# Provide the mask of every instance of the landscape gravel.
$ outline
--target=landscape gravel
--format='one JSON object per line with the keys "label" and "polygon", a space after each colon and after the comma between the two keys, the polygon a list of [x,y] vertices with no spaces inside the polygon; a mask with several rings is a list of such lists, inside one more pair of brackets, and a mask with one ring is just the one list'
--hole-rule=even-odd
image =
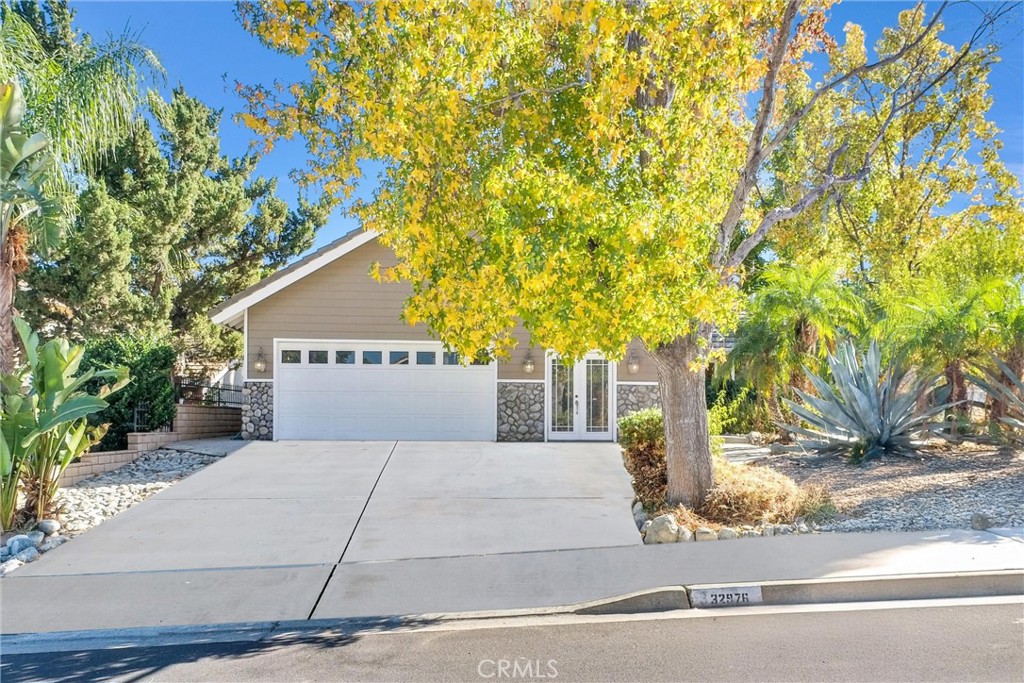
{"label": "landscape gravel", "polygon": [[[804,458],[788,456],[774,456],[761,461],[801,483],[812,482],[826,484],[841,512],[838,516],[820,525],[820,531],[852,532],[859,531],[902,531],[1024,526],[1024,450],[965,444],[958,446],[935,446],[923,452],[919,459],[893,458],[877,460],[857,467],[837,458],[815,462]],[[978,520],[986,520],[987,524],[978,524]]]}
{"label": "landscape gravel", "polygon": [[72,536],[85,531],[157,493],[189,475],[220,459],[216,456],[164,449],[149,452],[133,462],[112,471],[84,479],[60,490],[57,497],[63,533]]}

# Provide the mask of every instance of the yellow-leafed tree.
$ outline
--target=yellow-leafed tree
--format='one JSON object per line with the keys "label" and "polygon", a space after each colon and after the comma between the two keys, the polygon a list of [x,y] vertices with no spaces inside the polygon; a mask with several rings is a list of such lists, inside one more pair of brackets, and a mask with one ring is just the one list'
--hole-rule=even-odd
{"label": "yellow-leafed tree", "polygon": [[[424,321],[445,343],[469,357],[484,351],[500,356],[513,345],[512,330],[521,320],[535,343],[572,358],[596,348],[617,359],[632,338],[640,337],[655,358],[665,416],[670,501],[698,505],[713,484],[703,381],[712,327],[729,328],[736,320],[745,261],[779,225],[865,178],[885,131],[973,58],[995,11],[979,19],[980,31],[963,47],[935,51],[942,10],[907,12],[872,58],[857,27],[849,27],[842,47],[826,32],[827,3],[742,0],[594,1],[482,0],[352,3],[267,1],[239,4],[240,18],[266,45],[306,60],[309,78],[294,84],[238,85],[249,105],[241,117],[269,145],[280,139],[305,138],[311,160],[302,177],[342,199],[350,196],[366,159],[384,164],[372,201],[351,201],[351,210],[397,254],[400,265],[377,272],[379,278],[409,281],[414,291],[403,312],[408,322]],[[794,132],[807,124],[821,131],[815,146],[793,146]],[[785,160],[785,188],[765,196],[780,160]],[[865,87],[885,96],[873,111],[856,94]],[[828,56],[819,83],[811,79],[813,52]]]}

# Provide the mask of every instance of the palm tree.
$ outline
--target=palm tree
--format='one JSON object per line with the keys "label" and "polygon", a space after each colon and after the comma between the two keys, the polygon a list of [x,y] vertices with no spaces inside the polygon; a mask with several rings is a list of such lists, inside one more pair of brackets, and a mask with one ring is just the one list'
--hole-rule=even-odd
{"label": "palm tree", "polygon": [[27,249],[30,238],[28,226],[33,226],[33,238],[45,248],[50,247],[58,235],[62,210],[60,201],[47,193],[45,187],[55,171],[50,142],[45,134],[28,135],[21,126],[26,107],[19,83],[13,82],[0,85],[0,320],[3,324],[0,334],[5,335],[0,348],[0,374],[9,374],[13,365],[14,355],[10,344],[13,324],[13,302],[17,272],[27,265]]}
{"label": "palm tree", "polygon": [[763,272],[761,285],[751,296],[749,317],[741,323],[736,335],[736,344],[722,368],[725,373],[737,368],[765,399],[772,419],[778,422],[784,419],[780,393],[793,398],[791,388],[807,390],[807,382],[802,367],[819,368],[841,337],[861,334],[867,324],[866,305],[849,285],[841,280],[834,265],[824,260],[810,264],[772,264]]}
{"label": "palm tree", "polygon": [[989,354],[999,348],[1006,332],[1001,315],[1009,310],[1007,306],[1014,283],[1006,278],[996,276],[982,280],[951,283],[940,277],[925,278],[917,282],[913,293],[895,299],[890,305],[885,325],[888,335],[900,341],[903,347],[922,365],[942,372],[951,388],[950,401],[957,405],[953,410],[961,419],[966,417],[968,409],[966,401],[968,391],[965,370],[972,364],[988,358]]}
{"label": "palm tree", "polygon": [[[40,41],[41,33],[47,30],[36,5],[5,5],[0,6],[0,81],[5,89],[4,158],[0,181],[3,185],[5,221],[0,250],[0,372],[10,372],[16,350],[13,326],[16,275],[27,267],[31,251],[44,254],[58,241],[61,226],[71,221],[74,194],[86,174],[127,136],[135,124],[141,99],[140,79],[145,73],[162,74],[162,68],[152,53],[127,35],[97,46],[88,41]],[[70,27],[71,14],[65,3],[57,3],[54,16],[73,39]]]}
{"label": "palm tree", "polygon": [[153,52],[139,43],[133,35],[126,33],[102,43],[43,40],[45,31],[68,31],[72,40],[77,37],[69,27],[73,14],[64,2],[58,2],[50,9],[58,21],[68,22],[66,26],[47,26],[34,3],[0,6],[0,82],[19,80],[27,101],[25,128],[48,134],[56,162],[66,180],[91,169],[113,151],[134,127],[140,105],[144,103],[145,94],[140,86],[146,76],[162,77],[163,69]]}

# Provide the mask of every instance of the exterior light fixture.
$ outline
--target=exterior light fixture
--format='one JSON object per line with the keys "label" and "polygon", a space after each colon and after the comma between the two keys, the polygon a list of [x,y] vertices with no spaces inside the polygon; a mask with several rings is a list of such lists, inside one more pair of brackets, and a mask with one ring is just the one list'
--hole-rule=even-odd
{"label": "exterior light fixture", "polygon": [[526,356],[522,365],[523,372],[526,374],[532,374],[535,369],[535,365],[532,356],[532,352],[528,349]]}
{"label": "exterior light fixture", "polygon": [[266,372],[267,364],[263,349],[264,348],[260,347],[257,353],[256,357],[253,362],[253,368],[255,372],[261,373]]}
{"label": "exterior light fixture", "polygon": [[631,353],[627,360],[627,369],[629,374],[634,375],[638,373],[640,368],[639,360],[636,355]]}

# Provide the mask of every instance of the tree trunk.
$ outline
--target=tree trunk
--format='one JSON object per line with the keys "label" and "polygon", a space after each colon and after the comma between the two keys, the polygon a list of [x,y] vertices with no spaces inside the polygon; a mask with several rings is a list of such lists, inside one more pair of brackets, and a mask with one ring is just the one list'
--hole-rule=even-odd
{"label": "tree trunk", "polygon": [[16,280],[10,257],[8,245],[0,245],[0,374],[9,374],[13,369],[16,355],[15,334],[13,323],[14,309],[15,286]]}
{"label": "tree trunk", "polygon": [[659,373],[659,384],[665,429],[667,481],[667,501],[671,504],[681,504],[695,509],[702,504],[714,483],[705,392],[705,370],[703,365],[695,372],[690,366],[700,357],[699,336],[695,333],[688,336],[678,338],[670,344],[656,348],[652,354]]}
{"label": "tree trunk", "polygon": [[954,361],[945,366],[944,373],[947,381],[951,387],[949,401],[955,404],[950,411],[954,419],[950,426],[950,436],[956,439],[959,435],[959,422],[969,420],[970,412],[970,407],[964,402],[967,397],[967,388],[966,381],[960,361]]}

